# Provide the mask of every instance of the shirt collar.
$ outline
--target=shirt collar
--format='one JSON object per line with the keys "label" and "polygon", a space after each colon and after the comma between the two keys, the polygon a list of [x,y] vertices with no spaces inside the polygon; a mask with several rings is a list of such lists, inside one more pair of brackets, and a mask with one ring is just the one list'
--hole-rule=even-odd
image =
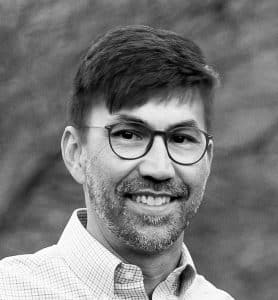
{"label": "shirt collar", "polygon": [[58,247],[67,263],[76,275],[84,283],[90,288],[94,288],[94,293],[99,294],[98,297],[103,297],[103,293],[104,289],[108,297],[113,297],[114,291],[114,272],[116,268],[121,262],[121,261],[92,237],[86,229],[87,217],[87,213],[86,209],[79,209],[74,211],[67,225],[64,230],[58,243]]}
{"label": "shirt collar", "polygon": [[[86,229],[87,219],[87,213],[86,209],[76,209],[73,213],[60,238],[57,245],[63,257],[68,265],[80,280],[86,284],[89,288],[93,288],[95,293],[99,293],[99,297],[103,297],[103,293],[104,289],[107,296],[113,298],[114,292],[114,286],[115,272],[122,269],[124,263],[92,237]],[[180,295],[184,294],[192,283],[196,275],[196,270],[193,262],[187,247],[183,244],[180,261],[178,267],[167,277],[166,282],[169,288]],[[136,265],[134,268],[138,274],[139,269]]]}
{"label": "shirt collar", "polygon": [[178,265],[176,269],[171,273],[169,275],[166,280],[167,285],[169,290],[171,290],[175,295],[179,295],[179,296],[182,300],[187,290],[192,284],[196,276],[196,269],[190,254],[186,246],[183,244],[181,253],[181,257]]}

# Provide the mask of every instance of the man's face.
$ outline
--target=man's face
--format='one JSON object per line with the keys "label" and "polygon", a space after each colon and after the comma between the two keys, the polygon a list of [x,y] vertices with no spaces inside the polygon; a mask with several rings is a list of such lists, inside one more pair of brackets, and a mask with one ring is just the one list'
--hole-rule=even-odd
{"label": "man's face", "polygon": [[[181,165],[172,161],[169,157],[162,137],[157,135],[149,152],[143,157],[133,160],[125,160],[117,156],[111,149],[109,145],[107,129],[102,128],[93,128],[88,131],[86,144],[84,144],[85,154],[84,166],[85,180],[84,186],[86,203],[88,210],[88,220],[94,224],[92,230],[97,227],[103,238],[111,243],[116,249],[120,244],[140,252],[156,253],[167,249],[181,237],[191,217],[195,215],[202,199],[210,168],[212,153],[212,144],[206,154],[198,163],[188,166]],[[151,97],[145,105],[131,109],[123,109],[111,115],[104,105],[94,107],[87,121],[87,126],[98,126],[103,127],[115,123],[122,115],[132,120],[136,118],[150,126],[154,129],[163,131],[182,122],[195,122],[200,129],[205,130],[203,105],[198,93],[194,93],[192,99],[181,103],[177,96],[173,96],[166,102],[161,102],[155,97]]]}

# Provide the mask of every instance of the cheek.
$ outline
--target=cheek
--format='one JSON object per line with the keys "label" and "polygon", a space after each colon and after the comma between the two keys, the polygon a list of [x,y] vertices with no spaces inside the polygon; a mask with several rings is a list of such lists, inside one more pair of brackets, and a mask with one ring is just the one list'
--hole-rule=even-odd
{"label": "cheek", "polygon": [[206,160],[205,160],[191,166],[186,166],[182,167],[182,165],[177,171],[177,173],[184,183],[188,184],[191,189],[191,191],[203,189],[205,186],[209,175],[210,167]]}
{"label": "cheek", "polygon": [[126,177],[137,168],[137,160],[125,160],[121,159],[117,156],[111,151],[110,147],[105,147],[95,155],[91,160],[91,173],[95,173],[95,177],[97,181],[104,181],[114,187],[118,183]]}

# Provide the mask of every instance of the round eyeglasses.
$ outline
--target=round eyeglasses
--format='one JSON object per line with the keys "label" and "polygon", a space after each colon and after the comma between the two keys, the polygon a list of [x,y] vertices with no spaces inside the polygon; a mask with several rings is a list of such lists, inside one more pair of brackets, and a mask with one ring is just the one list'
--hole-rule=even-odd
{"label": "round eyeglasses", "polygon": [[123,159],[130,160],[138,159],[146,155],[152,146],[155,136],[162,136],[168,155],[175,163],[182,165],[191,165],[196,163],[202,159],[206,152],[209,144],[209,141],[212,140],[212,136],[196,127],[188,126],[182,126],[166,131],[154,130],[144,125],[136,123],[118,123],[104,127],[94,126],[83,126],[83,128],[104,128],[108,130],[109,143],[112,150],[117,156]]}

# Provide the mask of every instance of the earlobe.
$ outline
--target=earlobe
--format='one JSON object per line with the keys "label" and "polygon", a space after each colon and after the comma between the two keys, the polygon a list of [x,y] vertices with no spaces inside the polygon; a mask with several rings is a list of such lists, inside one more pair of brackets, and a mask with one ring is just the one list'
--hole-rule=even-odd
{"label": "earlobe", "polygon": [[64,131],[61,141],[61,149],[64,162],[67,168],[72,176],[78,183],[83,184],[85,178],[84,173],[84,169],[82,163],[82,159],[83,149],[78,132],[77,131],[73,126],[67,126]]}

